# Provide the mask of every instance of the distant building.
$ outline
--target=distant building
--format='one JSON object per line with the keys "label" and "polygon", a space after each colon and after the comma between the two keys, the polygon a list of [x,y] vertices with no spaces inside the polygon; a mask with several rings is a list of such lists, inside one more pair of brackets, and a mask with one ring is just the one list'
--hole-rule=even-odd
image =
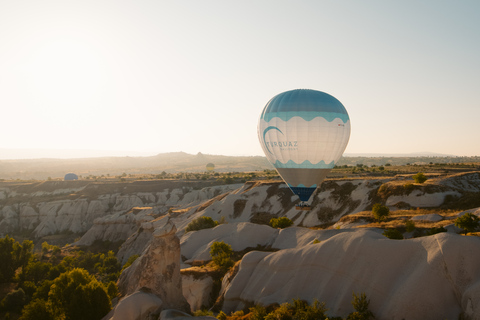
{"label": "distant building", "polygon": [[64,176],[64,180],[66,181],[73,180],[78,180],[78,176],[76,174],[72,173],[68,173]]}

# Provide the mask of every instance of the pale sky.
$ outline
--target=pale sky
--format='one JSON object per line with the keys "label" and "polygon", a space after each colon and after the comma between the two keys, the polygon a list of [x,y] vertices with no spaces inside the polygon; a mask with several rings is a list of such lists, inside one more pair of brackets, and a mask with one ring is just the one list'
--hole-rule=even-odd
{"label": "pale sky", "polygon": [[265,104],[276,94],[292,89],[305,88],[327,92],[342,102],[350,115],[352,130],[346,153],[407,153],[424,151],[467,156],[480,155],[480,1],[407,0],[327,1],[225,1],[172,1],[100,1],[0,0],[0,149],[113,150],[128,151],[124,155],[176,152],[234,155],[263,155],[256,132],[258,118]]}

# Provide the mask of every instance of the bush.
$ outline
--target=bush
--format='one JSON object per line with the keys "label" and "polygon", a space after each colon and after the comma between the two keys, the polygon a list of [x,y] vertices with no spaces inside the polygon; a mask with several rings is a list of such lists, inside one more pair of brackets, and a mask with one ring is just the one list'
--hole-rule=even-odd
{"label": "bush", "polygon": [[227,315],[222,311],[220,311],[217,316],[216,318],[220,320],[227,320]]}
{"label": "bush", "polygon": [[433,235],[438,233],[447,232],[447,230],[443,227],[434,227],[430,229],[426,232],[427,237],[428,236]]}
{"label": "bush", "polygon": [[369,306],[370,300],[366,297],[365,293],[363,293],[359,296],[357,296],[354,291],[353,294],[353,299],[351,303],[355,310],[356,311],[348,315],[347,320],[365,320],[374,319],[374,317],[373,313],[369,310]]}
{"label": "bush", "polygon": [[477,216],[471,213],[467,213],[455,219],[455,226],[462,228],[465,232],[465,234],[469,232],[473,232],[479,227],[480,223],[480,218]]}
{"label": "bush", "polygon": [[[267,313],[265,307],[257,305],[249,309],[250,312],[248,320],[262,320],[266,317]],[[219,319],[221,318],[216,317]]]}
{"label": "bush", "polygon": [[137,254],[130,256],[127,261],[123,266],[121,270],[121,272],[127,268],[131,265],[133,264],[133,262],[140,256]]}
{"label": "bush", "polygon": [[15,290],[7,294],[0,304],[2,310],[7,311],[12,311],[18,313],[20,313],[22,309],[26,302],[26,295],[22,288]]}
{"label": "bush", "polygon": [[231,258],[232,253],[233,255],[233,251],[230,245],[222,241],[220,242],[216,241],[218,242],[215,242],[211,245],[210,254],[212,258],[213,263],[218,267],[225,270],[230,268],[230,267],[234,265],[234,261]]}
{"label": "bush", "polygon": [[383,233],[382,234],[388,238],[391,239],[396,239],[398,240],[403,239],[403,235],[402,234],[399,230],[395,229],[385,229]]}
{"label": "bush", "polygon": [[[279,320],[277,319],[286,320],[323,320],[327,319],[326,313],[328,309],[326,308],[324,303],[320,303],[315,299],[311,306],[305,301],[298,299],[294,299],[292,303],[285,303],[281,304],[278,308],[263,318],[266,320]],[[261,319],[259,318],[253,318],[256,319]]]}
{"label": "bush", "polygon": [[415,189],[415,187],[412,183],[408,183],[403,186],[404,188],[405,193],[408,195]]}
{"label": "bush", "polygon": [[274,228],[279,228],[281,229],[289,227],[293,225],[293,221],[286,217],[282,217],[280,218],[272,218],[269,223],[270,226]]}
{"label": "bush", "polygon": [[185,230],[187,232],[192,231],[196,231],[204,229],[212,228],[218,225],[218,222],[209,217],[202,216],[191,221],[187,226]]}
{"label": "bush", "polygon": [[420,172],[418,173],[414,175],[413,174],[413,178],[415,182],[420,184],[425,182],[428,178],[423,174],[425,173]]}
{"label": "bush", "polygon": [[411,220],[407,220],[406,222],[405,220],[405,225],[407,233],[408,232],[413,232],[415,229],[415,223]]}
{"label": "bush", "polygon": [[372,212],[376,220],[385,220],[388,216],[390,212],[389,213],[389,208],[381,204],[377,203],[374,206],[373,204]]}
{"label": "bush", "polygon": [[22,311],[22,316],[18,320],[54,320],[54,316],[50,311],[47,306],[47,302],[41,299],[37,299],[32,301],[27,305],[25,307]]}
{"label": "bush", "polygon": [[52,285],[48,294],[48,306],[56,318],[61,319],[83,320],[100,319],[106,315],[110,311],[111,307],[110,300],[106,290],[103,285],[85,270],[77,268],[62,274],[54,280]]}

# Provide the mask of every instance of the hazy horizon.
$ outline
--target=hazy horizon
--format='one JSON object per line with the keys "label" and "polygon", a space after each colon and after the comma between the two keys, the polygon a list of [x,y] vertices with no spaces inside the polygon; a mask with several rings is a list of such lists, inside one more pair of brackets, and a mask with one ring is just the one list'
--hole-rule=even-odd
{"label": "hazy horizon", "polygon": [[[74,159],[89,158],[112,157],[147,157],[170,153],[183,152],[190,154],[194,154],[202,153],[207,155],[230,156],[234,157],[251,156],[263,156],[265,155],[242,154],[215,154],[199,151],[194,153],[186,152],[181,150],[165,152],[143,152],[120,150],[72,150],[50,149],[8,149],[0,148],[0,160],[23,160],[46,159]],[[465,155],[443,154],[425,151],[423,152],[397,153],[344,153],[345,157],[416,157],[430,156],[435,157],[462,157]]]}
{"label": "hazy horizon", "polygon": [[366,3],[304,0],[300,2],[278,0],[230,2],[216,0],[200,1],[84,1],[80,2],[20,0],[0,2],[0,103],[4,115],[0,133],[0,160],[6,157],[7,149],[64,150],[59,152],[38,153],[38,158],[62,155],[67,150],[88,150],[91,155],[105,154],[103,149],[118,156],[151,155],[178,151],[227,155],[263,155],[257,136],[257,120],[264,106],[272,97],[287,90],[306,88],[327,92],[340,100],[349,113],[352,129],[346,154],[403,154],[425,152],[471,156],[480,155],[480,144],[475,141],[480,135],[480,101],[478,94],[480,67],[480,42],[476,40],[480,31],[480,2],[471,0],[438,2],[433,0],[392,2],[376,0]]}

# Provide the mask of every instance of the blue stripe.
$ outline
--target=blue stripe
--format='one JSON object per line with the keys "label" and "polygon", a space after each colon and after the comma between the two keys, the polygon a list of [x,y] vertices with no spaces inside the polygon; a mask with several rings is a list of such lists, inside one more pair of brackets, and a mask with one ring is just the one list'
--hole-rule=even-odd
{"label": "blue stripe", "polygon": [[278,160],[275,160],[277,161],[273,164],[275,168],[299,169],[330,169],[334,168],[335,164],[335,162],[333,161],[327,164],[326,164],[324,160],[322,160],[316,164],[312,164],[309,160],[305,160],[305,161],[299,164],[291,160],[290,159],[287,163],[283,163]]}
{"label": "blue stripe", "polygon": [[287,121],[294,117],[300,117],[306,121],[310,121],[318,117],[323,118],[329,122],[331,122],[337,118],[341,119],[344,124],[349,120],[348,114],[335,112],[329,112],[307,111],[281,111],[279,112],[273,112],[263,113],[262,116],[263,119],[268,122],[273,118],[277,117],[284,121]]}
{"label": "blue stripe", "polygon": [[348,114],[342,103],[334,97],[324,92],[307,89],[295,89],[297,90],[286,91],[275,96],[268,102],[263,111],[262,118],[264,114],[275,112],[287,112],[291,111],[300,112],[320,112]]}

